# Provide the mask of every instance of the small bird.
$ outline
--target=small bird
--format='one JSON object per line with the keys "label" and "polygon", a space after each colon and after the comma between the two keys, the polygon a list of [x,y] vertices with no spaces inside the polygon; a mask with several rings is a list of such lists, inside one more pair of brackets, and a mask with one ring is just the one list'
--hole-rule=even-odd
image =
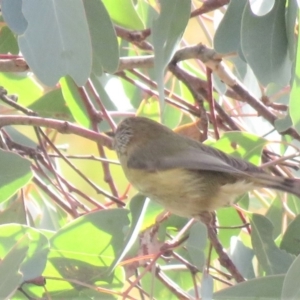
{"label": "small bird", "polygon": [[197,217],[204,212],[211,212],[221,207],[231,205],[237,196],[257,188],[266,187],[288,192],[300,197],[300,180],[269,175],[258,167],[246,161],[233,157],[200,142],[178,134],[167,127],[144,117],[130,117],[125,119],[118,125],[114,139],[114,146],[126,177],[131,184],[140,192],[154,201],[158,202],[170,212],[184,217]]}

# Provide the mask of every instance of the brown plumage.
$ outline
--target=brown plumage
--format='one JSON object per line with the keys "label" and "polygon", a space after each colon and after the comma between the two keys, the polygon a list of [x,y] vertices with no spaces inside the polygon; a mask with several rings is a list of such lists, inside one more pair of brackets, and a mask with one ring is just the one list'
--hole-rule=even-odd
{"label": "brown plumage", "polygon": [[262,187],[266,187],[285,191],[300,196],[300,180],[286,178],[269,175],[256,166],[241,159],[237,159],[218,150],[186,137],[179,135],[168,128],[147,118],[137,117],[131,117],[122,121],[117,128],[114,141],[114,146],[125,174],[131,184],[142,193],[161,204],[169,211],[182,216],[197,216],[205,211],[212,211],[220,207],[231,204],[237,196],[254,189]]}

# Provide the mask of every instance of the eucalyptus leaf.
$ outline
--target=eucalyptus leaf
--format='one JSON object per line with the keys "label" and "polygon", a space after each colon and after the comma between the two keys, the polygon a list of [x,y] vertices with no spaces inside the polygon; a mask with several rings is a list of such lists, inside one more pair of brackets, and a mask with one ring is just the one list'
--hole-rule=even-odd
{"label": "eucalyptus leaf", "polygon": [[23,278],[23,274],[20,271],[21,264],[25,257],[29,247],[30,240],[28,236],[24,234],[24,236],[20,238],[6,256],[1,260],[0,265],[0,299],[10,299],[13,295],[22,282]]}
{"label": "eucalyptus leaf", "polygon": [[196,266],[199,270],[202,270],[205,264],[205,259],[204,250],[206,245],[207,237],[207,233],[205,225],[199,222],[198,222],[194,224],[190,230],[188,239],[186,245],[187,250],[191,259],[192,264]]}
{"label": "eucalyptus leaf", "polygon": [[103,69],[108,72],[113,73],[117,70],[118,65],[119,61],[119,56],[118,43],[114,28],[107,11],[102,1],[96,0],[86,0],[83,1],[90,32],[93,51],[93,70],[95,74],[100,75],[102,74]]}
{"label": "eucalyptus leaf", "polygon": [[0,225],[0,243],[2,247],[0,249],[0,255],[1,257],[5,256],[16,243],[26,234],[30,242],[28,244],[28,248],[26,252],[26,257],[22,260],[22,264],[20,266],[20,271],[23,275],[23,280],[30,280],[42,275],[44,269],[46,264],[49,247],[48,239],[39,231],[35,229],[28,226],[17,224],[10,224]]}
{"label": "eucalyptus leaf", "polygon": [[67,76],[60,80],[61,90],[62,95],[66,103],[68,108],[72,115],[75,120],[82,126],[89,128],[91,127],[91,121],[88,115],[86,108],[83,103],[82,99],[82,95],[80,93],[79,89],[71,77]]}
{"label": "eucalyptus leaf", "polygon": [[214,38],[214,48],[217,52],[222,53],[226,53],[237,52],[241,42],[240,39],[240,34],[242,18],[242,14],[246,4],[248,0],[231,0],[229,4],[225,14],[220,23],[215,33]]}
{"label": "eucalyptus leaf", "polygon": [[[132,0],[113,0],[115,1],[107,0],[102,0],[103,3],[108,11],[110,16],[114,22],[115,23],[123,27],[134,30],[141,30],[145,27],[142,20],[138,14]],[[122,9],[119,8],[122,7]]]}
{"label": "eucalyptus leaf", "polygon": [[30,161],[12,152],[6,151],[0,149],[0,168],[2,171],[0,174],[0,203],[6,200],[17,192],[20,188],[24,186],[29,182],[32,177],[32,173],[30,167]]}
{"label": "eucalyptus leaf", "polygon": [[124,248],[125,242],[125,235],[127,232],[129,223],[128,216],[128,211],[124,209],[111,209],[93,212],[78,218],[61,229],[50,239],[51,246],[49,256],[49,263],[44,274],[55,275],[60,277],[75,278],[90,284],[95,284],[98,280],[110,282],[114,278],[113,274],[109,275],[112,266],[118,257],[120,250]]}
{"label": "eucalyptus leaf", "polygon": [[7,53],[18,54],[19,50],[17,42],[15,37],[11,31],[7,26],[5,26],[1,28],[0,33],[0,53]]}
{"label": "eucalyptus leaf", "polygon": [[[297,131],[298,132],[300,132],[300,119],[299,104],[300,84],[299,77],[300,79],[300,39],[298,39],[297,50],[296,56],[295,73],[294,79],[292,85],[292,89],[290,95],[289,112],[293,125]],[[298,15],[299,17],[299,13],[298,11]]]}
{"label": "eucalyptus leaf", "polygon": [[285,251],[278,248],[275,243],[273,239],[273,227],[270,221],[266,217],[257,214],[253,214],[250,219],[252,228],[251,237],[252,242],[253,250],[260,264],[268,275],[272,275],[285,273],[288,269],[294,260],[294,256],[290,254]]}
{"label": "eucalyptus leaf", "polygon": [[9,26],[11,30],[18,34],[22,34],[26,29],[28,24],[22,12],[22,5],[23,1],[21,0],[2,0],[1,3],[1,10],[5,21]]}
{"label": "eucalyptus leaf", "polygon": [[[40,80],[47,85],[53,86],[58,82],[60,78],[66,75],[70,75],[79,86],[85,84],[91,72],[92,62],[92,49],[89,30],[82,1],[78,0],[61,0],[57,1],[39,0],[30,0],[23,2],[22,11],[28,23],[28,26],[25,31],[18,39],[20,49],[31,69]],[[68,15],[73,17],[66,17]]]}
{"label": "eucalyptus leaf", "polygon": [[156,80],[157,81],[161,105],[163,104],[164,96],[164,72],[167,65],[170,61],[181,39],[190,16],[191,0],[161,0],[161,9],[159,17],[153,22],[152,28],[154,52],[154,68]]}
{"label": "eucalyptus leaf", "polygon": [[218,292],[214,293],[213,299],[222,300],[226,300],[230,299],[235,300],[242,299],[253,300],[276,299],[281,299],[281,291],[283,284],[284,279],[284,275],[276,275],[274,276],[268,276],[254,279],[241,283],[229,288],[226,288]]}
{"label": "eucalyptus leaf", "polygon": [[276,0],[274,5],[271,11],[263,16],[256,16],[251,10],[250,4],[246,5],[243,15],[241,31],[242,49],[244,56],[259,80],[264,86],[272,82],[279,84],[281,87],[285,86],[289,83],[291,76],[291,62],[288,56],[288,43],[286,34],[285,11],[285,0]]}
{"label": "eucalyptus leaf", "polygon": [[299,255],[300,253],[300,234],[299,230],[300,222],[300,215],[297,215],[295,219],[290,223],[283,236],[281,241],[280,248],[290,253],[295,255]]}
{"label": "eucalyptus leaf", "polygon": [[299,278],[300,274],[299,269],[300,271],[300,256],[298,256],[293,263],[286,274],[284,280],[282,290],[281,299],[299,299],[300,295],[300,287],[297,279]]}

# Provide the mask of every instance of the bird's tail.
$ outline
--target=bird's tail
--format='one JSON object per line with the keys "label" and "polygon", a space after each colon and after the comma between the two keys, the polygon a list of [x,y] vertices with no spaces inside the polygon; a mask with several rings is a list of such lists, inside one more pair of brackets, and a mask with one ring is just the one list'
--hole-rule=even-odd
{"label": "bird's tail", "polygon": [[277,176],[273,176],[266,174],[255,174],[252,179],[254,182],[262,186],[270,188],[279,190],[293,194],[299,197],[300,199],[300,180],[298,179],[281,177]]}

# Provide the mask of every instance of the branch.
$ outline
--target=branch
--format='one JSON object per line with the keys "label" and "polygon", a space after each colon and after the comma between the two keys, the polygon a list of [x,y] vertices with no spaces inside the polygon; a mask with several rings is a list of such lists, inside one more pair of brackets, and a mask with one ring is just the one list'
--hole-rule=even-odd
{"label": "branch", "polygon": [[217,9],[223,6],[228,4],[231,1],[229,0],[206,0],[202,5],[201,7],[195,10],[191,13],[191,17],[194,17]]}
{"label": "branch", "polygon": [[151,29],[149,28],[142,30],[138,31],[134,30],[129,30],[119,26],[115,25],[114,27],[117,36],[135,45],[141,49],[144,50],[148,50],[153,51],[153,46],[145,40],[151,33]]}
{"label": "branch", "polygon": [[138,68],[153,68],[154,64],[154,55],[147,55],[142,56],[138,56],[134,57],[135,56],[127,57],[121,57],[119,61],[119,63],[118,70],[115,72],[118,73],[124,70],[128,70]]}
{"label": "branch", "polygon": [[23,58],[12,58],[10,59],[0,59],[0,72],[24,72],[29,70],[29,67]]}
{"label": "branch", "polygon": [[[174,66],[176,66],[178,62],[189,59],[199,59],[219,77],[234,93],[240,97],[240,99],[235,99],[247,103],[257,111],[259,115],[263,117],[274,126],[275,122],[277,119],[276,115],[271,112],[261,101],[249,93],[240,81],[234,76],[230,70],[222,60],[222,56],[210,48],[209,48],[202,44],[199,44],[194,46],[188,47],[178,50],[175,54],[168,67],[170,71],[174,71]],[[118,72],[128,69],[143,68],[152,68],[154,65],[154,58],[153,54],[148,56],[145,56],[125,58],[120,58],[120,62]],[[287,134],[291,136],[295,139],[300,140],[300,135],[292,128],[290,128],[279,134]],[[198,78],[194,77],[193,84],[198,85],[200,89],[204,90]],[[188,81],[185,81],[186,85],[192,90]],[[179,77],[177,72],[177,76],[181,81],[184,76]],[[181,73],[189,74],[182,70],[181,70]],[[207,95],[207,90],[205,92]]]}
{"label": "branch", "polygon": [[215,215],[208,212],[204,212],[199,216],[200,218],[199,219],[206,225],[207,229],[208,237],[211,243],[219,257],[220,264],[229,271],[232,276],[236,281],[237,282],[241,282],[245,281],[244,277],[243,277],[225,251],[223,247],[218,238],[215,226],[215,222],[212,222],[215,217]]}
{"label": "branch", "polygon": [[54,129],[63,134],[75,134],[77,135],[99,143],[107,148],[112,149],[112,139],[104,134],[97,133],[88,129],[78,126],[66,121],[62,121],[54,119],[29,116],[7,115],[4,116],[0,116],[0,127],[11,125],[18,125],[37,126],[46,127]]}

